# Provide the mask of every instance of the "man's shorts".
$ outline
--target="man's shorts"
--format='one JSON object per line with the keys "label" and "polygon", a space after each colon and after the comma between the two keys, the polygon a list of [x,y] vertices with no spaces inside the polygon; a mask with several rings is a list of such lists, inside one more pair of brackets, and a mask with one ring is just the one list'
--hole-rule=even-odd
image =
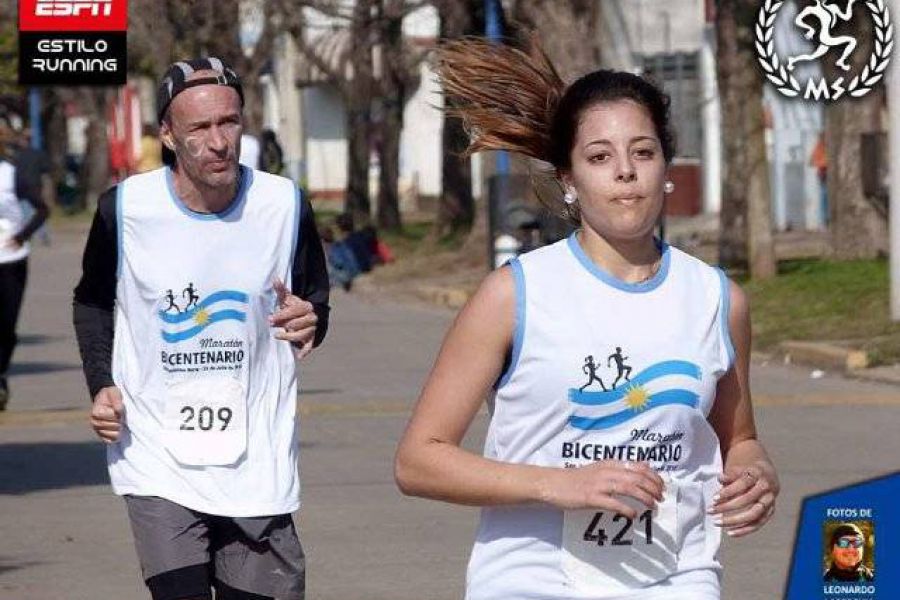
{"label": "man's shorts", "polygon": [[219,597],[252,598],[275,598],[279,600],[303,600],[305,589],[305,557],[290,514],[247,518],[235,518],[212,515],[192,510],[158,497],[128,495],[125,499],[143,575],[154,600],[173,600],[183,598],[211,598],[210,587],[215,586]]}

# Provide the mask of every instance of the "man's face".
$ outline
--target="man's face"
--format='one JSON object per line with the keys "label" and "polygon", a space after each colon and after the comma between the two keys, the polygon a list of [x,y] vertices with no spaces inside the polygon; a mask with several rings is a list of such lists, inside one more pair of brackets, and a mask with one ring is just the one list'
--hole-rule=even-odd
{"label": "man's face", "polygon": [[[238,93],[232,87],[210,84],[187,89],[176,96],[170,104],[168,115],[161,128],[161,139],[175,152],[179,169],[183,169],[190,179],[201,187],[218,188],[234,185],[237,177],[241,135],[243,130],[240,99]],[[194,73],[190,79],[215,76],[212,71],[199,71]]]}
{"label": "man's face", "polygon": [[845,570],[849,570],[854,568],[863,560],[864,546],[864,541],[862,537],[850,534],[841,537],[837,539],[832,549],[832,554],[835,565],[839,568]]}

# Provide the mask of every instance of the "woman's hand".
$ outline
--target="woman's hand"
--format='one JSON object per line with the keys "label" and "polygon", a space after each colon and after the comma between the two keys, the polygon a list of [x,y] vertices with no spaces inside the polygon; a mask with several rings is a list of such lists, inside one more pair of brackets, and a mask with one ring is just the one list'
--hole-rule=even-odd
{"label": "woman's hand", "polygon": [[765,460],[758,460],[748,465],[740,466],[736,465],[728,466],[719,478],[724,486],[714,498],[714,505],[708,509],[709,514],[720,515],[715,523],[722,527],[728,535],[735,537],[744,536],[761,528],[774,514],[776,500],[780,487],[775,470],[771,463]]}
{"label": "woman's hand", "polygon": [[638,511],[624,502],[622,498],[632,498],[651,509],[655,507],[657,501],[662,501],[665,484],[662,478],[645,463],[612,461],[603,461],[576,468],[559,469],[549,470],[541,483],[541,498],[543,502],[564,509],[600,508],[613,511],[633,519],[637,517]]}

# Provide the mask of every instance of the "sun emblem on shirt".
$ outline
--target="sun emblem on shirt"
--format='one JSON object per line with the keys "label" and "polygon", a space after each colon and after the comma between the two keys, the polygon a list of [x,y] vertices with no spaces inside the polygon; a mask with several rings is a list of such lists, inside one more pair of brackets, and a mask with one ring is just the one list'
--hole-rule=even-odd
{"label": "sun emblem on shirt", "polygon": [[646,388],[639,384],[631,385],[624,394],[624,403],[630,408],[636,411],[644,410],[650,402],[650,395]]}
{"label": "sun emblem on shirt", "polygon": [[202,326],[207,324],[209,320],[209,314],[206,309],[199,309],[194,316],[194,319],[197,324]]}

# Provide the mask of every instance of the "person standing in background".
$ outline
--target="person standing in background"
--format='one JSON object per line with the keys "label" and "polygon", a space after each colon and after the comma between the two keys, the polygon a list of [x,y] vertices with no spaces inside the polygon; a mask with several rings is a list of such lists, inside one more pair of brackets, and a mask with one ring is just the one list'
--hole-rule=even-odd
{"label": "person standing in background", "polygon": [[260,143],[256,136],[245,132],[241,137],[240,142],[240,146],[239,163],[252,169],[259,169],[260,159]]}
{"label": "person standing in background", "polygon": [[161,152],[161,143],[158,137],[158,128],[152,124],[144,124],[142,128],[142,135],[140,143],[141,155],[137,165],[137,172],[141,173],[153,170],[163,166]]}

